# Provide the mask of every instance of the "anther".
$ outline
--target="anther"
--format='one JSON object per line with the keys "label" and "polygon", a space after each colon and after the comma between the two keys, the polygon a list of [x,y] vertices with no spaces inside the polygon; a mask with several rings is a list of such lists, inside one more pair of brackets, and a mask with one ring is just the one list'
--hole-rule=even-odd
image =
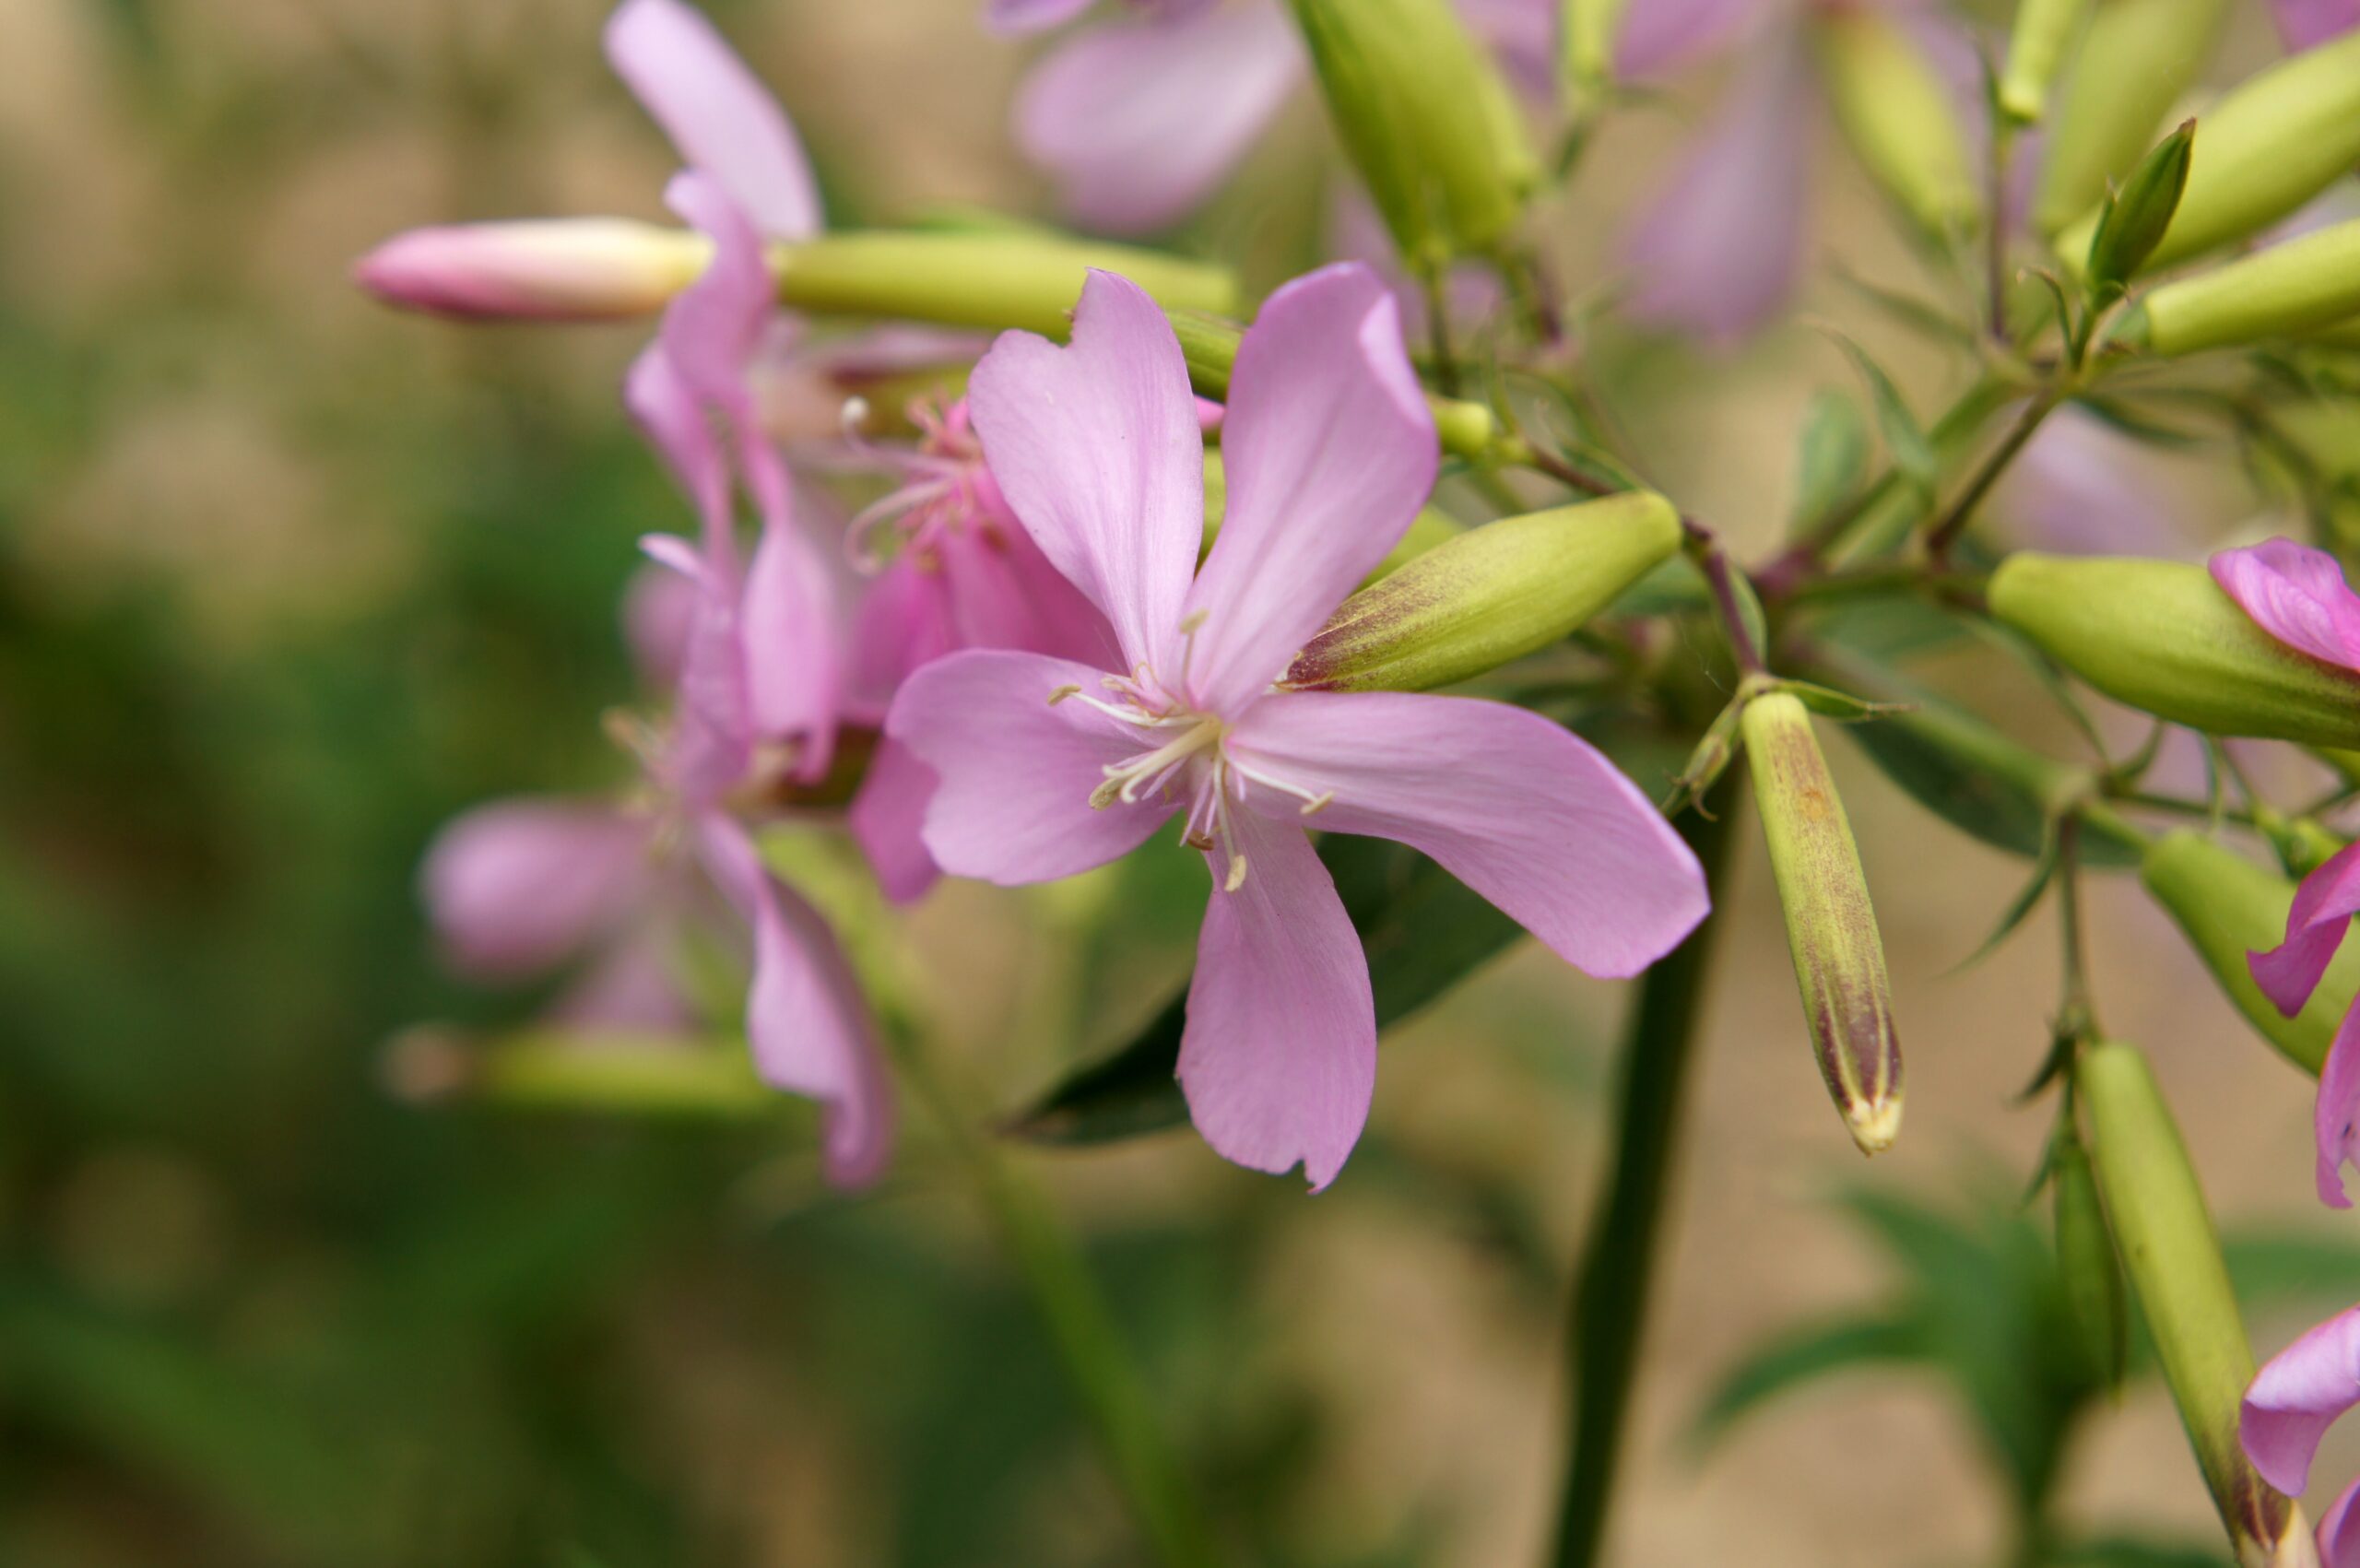
{"label": "anther", "polygon": [[1059,685],[1050,692],[1047,698],[1048,705],[1054,707],[1080,691],[1082,688],[1077,683]]}

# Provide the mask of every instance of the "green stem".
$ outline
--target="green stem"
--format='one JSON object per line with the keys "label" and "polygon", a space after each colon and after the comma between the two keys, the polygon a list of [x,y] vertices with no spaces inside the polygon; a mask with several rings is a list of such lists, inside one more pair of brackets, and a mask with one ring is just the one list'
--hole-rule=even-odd
{"label": "green stem", "polygon": [[[1571,1365],[1570,1439],[1554,1550],[1549,1561],[1556,1568],[1587,1568],[1599,1562],[1636,1367],[1682,1091],[1702,1007],[1705,976],[1718,920],[1716,913],[1645,975],[1625,1043],[1619,1142],[1612,1173],[1579,1264],[1567,1333]],[[1702,809],[1682,818],[1678,826],[1699,857],[1718,903],[1737,796],[1731,773],[1714,788]]]}
{"label": "green stem", "polygon": [[1167,1568],[1217,1568],[1224,1560],[1195,1494],[1164,1435],[1151,1399],[1083,1255],[1039,1184],[979,1134],[918,1047],[903,1035],[899,1053],[906,1081],[928,1105],[953,1151],[974,1180],[976,1194],[1044,1325],[1107,1463],[1158,1559]]}

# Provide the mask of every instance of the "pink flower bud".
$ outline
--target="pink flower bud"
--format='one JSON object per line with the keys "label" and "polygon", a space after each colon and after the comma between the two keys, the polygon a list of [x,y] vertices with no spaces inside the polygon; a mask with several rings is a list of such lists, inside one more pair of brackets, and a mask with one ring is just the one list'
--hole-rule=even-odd
{"label": "pink flower bud", "polygon": [[391,305],[454,317],[599,320],[650,314],[659,310],[703,268],[711,246],[698,235],[621,219],[594,218],[494,222],[425,228],[401,233],[364,256],[355,266],[355,281]]}

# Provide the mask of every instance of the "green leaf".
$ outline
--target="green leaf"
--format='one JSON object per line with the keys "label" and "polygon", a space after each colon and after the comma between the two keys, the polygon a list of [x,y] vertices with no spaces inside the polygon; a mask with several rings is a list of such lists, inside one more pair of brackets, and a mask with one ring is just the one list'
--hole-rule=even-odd
{"label": "green leaf", "polygon": [[1835,1373],[1868,1368],[1926,1363],[1931,1359],[1925,1326],[1912,1315],[1848,1317],[1790,1331],[1752,1350],[1726,1373],[1693,1424],[1690,1441],[1700,1447],[1717,1442],[1739,1420],[1773,1398]]}
{"label": "green leaf", "polygon": [[1856,344],[1839,334],[1831,334],[1870,388],[1880,432],[1897,472],[1924,505],[1931,507],[1937,483],[1937,459],[1926,432],[1886,372]]}
{"label": "green leaf", "polygon": [[1953,975],[1973,968],[1998,949],[2022,924],[2035,909],[2055,876],[2060,865],[2057,836],[2053,831],[2036,859],[2034,875],[2006,907],[1992,931],[1972,953],[1946,973]]}
{"label": "green leaf", "polygon": [[[1383,840],[1337,835],[1327,838],[1318,848],[1366,950],[1379,1029],[1409,1016],[1505,948],[1521,931],[1516,922],[1415,851]],[[1077,1071],[1008,1120],[1003,1130],[1013,1136],[1052,1144],[1085,1145],[1125,1138],[1180,1125],[1186,1120],[1186,1106],[1174,1077],[1185,1022],[1185,989],[1121,1049]]]}
{"label": "green leaf", "polygon": [[1870,454],[1868,424],[1853,396],[1831,388],[1816,392],[1806,413],[1801,435],[1798,494],[1789,525],[1789,534],[1800,537],[1812,532],[1853,496],[1864,479]]}

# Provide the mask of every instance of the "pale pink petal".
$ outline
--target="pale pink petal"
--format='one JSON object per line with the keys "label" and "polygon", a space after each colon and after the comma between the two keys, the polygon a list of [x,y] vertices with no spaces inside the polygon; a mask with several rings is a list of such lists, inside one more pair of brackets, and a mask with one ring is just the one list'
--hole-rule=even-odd
{"label": "pale pink petal", "polygon": [[2248,954],[2248,968],[2257,984],[2285,1015],[2292,1018],[2306,1006],[2349,929],[2353,914],[2360,910],[2360,844],[2353,844],[2335,854],[2304,878],[2290,908],[2284,941],[2276,949]]}
{"label": "pale pink petal", "polygon": [[1245,813],[1237,819],[1233,847],[1246,858],[1247,874],[1234,892],[1221,890],[1228,868],[1217,853],[1207,856],[1216,880],[1201,931],[1177,1071],[1195,1125],[1216,1153],[1249,1168],[1279,1174],[1301,1163],[1315,1192],[1332,1183],[1363,1130],[1374,1088],[1377,1045],[1374,1005],[1365,957],[1332,882],[1301,828]]}
{"label": "pale pink petal", "polygon": [[1121,652],[1104,617],[1051,565],[1023,528],[1010,516],[997,523],[981,521],[947,532],[936,547],[948,589],[958,646],[1035,652],[1110,667],[1121,662]]}
{"label": "pale pink petal", "polygon": [[2322,1568],[2360,1568],[2360,1481],[2355,1481],[2336,1499],[2319,1524],[2315,1537]]}
{"label": "pale pink petal", "polygon": [[2315,1109],[2315,1135],[2317,1150],[2316,1185],[2321,1202],[2338,1209],[2352,1207],[2341,1174],[2343,1164],[2360,1161],[2360,1008],[2354,1008],[2341,1023],[2323,1066]]}
{"label": "pale pink petal", "polygon": [[861,722],[882,718],[895,692],[912,671],[960,647],[945,574],[919,561],[913,552],[904,551],[876,575],[855,617],[846,688],[847,716]]}
{"label": "pale pink petal", "polygon": [[658,535],[642,540],[643,549],[693,584],[697,597],[681,654],[674,730],[661,769],[667,785],[695,805],[709,804],[741,780],[749,762],[754,732],[747,689],[747,660],[738,615],[738,587],[728,573],[674,536]]}
{"label": "pale pink petal", "polygon": [[1177,667],[1163,656],[1176,647],[1181,607],[1202,536],[1202,442],[1184,358],[1168,320],[1143,289],[1112,273],[1092,272],[1076,308],[1071,345],[1061,348],[1031,333],[1006,333],[975,368],[967,402],[987,461],[1010,508],[1054,566],[1105,614],[1131,666]]}
{"label": "pale pink petal", "polygon": [[1778,313],[1791,299],[1802,269],[1808,236],[1810,77],[1801,52],[1784,41],[1750,63],[1660,196],[1643,212],[1622,250],[1634,285],[1623,310],[1640,324],[1687,333],[1725,347],[1750,334]]}
{"label": "pale pink petal", "polygon": [[2360,26],[2360,0],[2272,0],[2272,9],[2289,53],[2301,53]]}
{"label": "pale pink petal", "polygon": [[1016,135],[1026,155],[1056,176],[1068,209],[1086,224],[1115,232],[1150,231],[1183,217],[1212,192],[1247,150],[1303,75],[1302,49],[1281,8],[1267,0],[1252,0],[1166,18],[1127,20],[1092,29],[1061,44],[1026,78],[1016,109]]}
{"label": "pale pink petal", "polygon": [[740,432],[752,423],[752,397],[748,374],[763,348],[775,306],[773,289],[760,237],[744,212],[717,183],[699,172],[676,174],[667,190],[667,205],[714,242],[714,256],[704,271],[666,307],[657,339],[690,395],[702,405],[722,411]]}
{"label": "pale pink petal", "polygon": [[647,822],[610,807],[553,798],[519,798],[476,808],[445,825],[430,849],[421,868],[420,890],[438,935],[455,968],[491,978],[522,976],[546,970],[581,951],[630,914],[647,889],[650,841]]}
{"label": "pale pink petal", "polygon": [[1776,0],[1633,0],[1626,6],[1617,41],[1616,60],[1618,72],[1628,78],[1660,75],[1690,63],[1730,42],[1752,26],[1773,18],[1785,8]]}
{"label": "pale pink petal", "polygon": [[879,887],[893,902],[906,903],[924,896],[938,878],[939,870],[925,845],[923,833],[926,810],[938,782],[935,773],[900,741],[882,737],[850,806],[847,825],[876,874]]}
{"label": "pale pink petal", "polygon": [[711,877],[754,931],[754,974],[746,1007],[746,1028],[758,1072],[773,1086],[819,1101],[825,1108],[823,1138],[828,1175],[837,1185],[856,1186],[875,1180],[890,1157],[893,1134],[892,1104],[867,1006],[832,933],[813,909],[769,873],[746,830],[726,816],[707,812],[697,822],[699,850]]}
{"label": "pale pink petal", "polygon": [[2259,546],[2220,552],[2209,563],[2215,581],[2264,631],[2291,648],[2342,668],[2360,670],[2360,599],[2346,584],[2334,556],[2280,536]]}
{"label": "pale pink petal", "polygon": [[2261,1367],[2245,1395],[2240,1412],[2240,1440],[2247,1456],[2266,1481],[2293,1497],[2307,1490],[2309,1470],[2319,1442],[2335,1420],[2360,1400],[2360,1308],[2351,1309],[2313,1327]]}
{"label": "pale pink petal", "polygon": [[764,234],[781,240],[803,240],[819,232],[823,222],[817,187],[798,137],[776,100],[701,12],[678,0],[625,0],[608,20],[605,41],[609,64],[669,136],[685,163],[714,178]]}
{"label": "pale pink petal", "polygon": [[2179,556],[2194,528],[2185,485],[2155,470],[2147,447],[2097,416],[2070,405],[2051,413],[1993,491],[1993,507],[2009,520],[2012,536],[2039,548],[2104,555]]}
{"label": "pale pink petal", "polygon": [[1051,706],[1050,696],[1067,687],[1102,697],[1100,670],[1044,655],[1004,651],[962,651],[928,664],[911,676],[892,704],[886,733],[904,744],[941,779],[925,815],[925,844],[945,871],[1009,886],[1059,878],[1107,863],[1134,848],[1173,814],[1174,803],[1159,798],[1092,808],[1089,797],[1105,779],[1103,770],[1153,745],[1129,725],[1100,713],[1076,695]]}
{"label": "pale pink petal", "polygon": [[635,572],[626,588],[621,614],[626,638],[642,680],[654,689],[670,687],[679,679],[683,656],[697,615],[700,595],[696,581],[676,571],[651,563]]}
{"label": "pale pink petal", "polygon": [[689,496],[700,520],[706,549],[711,558],[726,563],[729,557],[730,478],[725,452],[707,417],[659,339],[643,349],[625,375],[624,400],[630,414]]}
{"label": "pale pink petal", "polygon": [[1095,0],[985,0],[984,18],[985,27],[998,33],[1015,35],[1047,29],[1067,23],[1090,9]]}
{"label": "pale pink petal", "polygon": [[1400,340],[1397,307],[1384,283],[1366,266],[1348,262],[1321,269],[1284,286],[1266,302],[1241,344],[1230,386],[1222,440],[1228,499],[1217,541],[1184,604],[1186,617],[1203,619],[1191,662],[1190,688],[1205,708],[1228,713],[1268,687],[1336,607],[1398,541],[1431,491],[1439,458],[1432,417]]}
{"label": "pale pink petal", "polygon": [[618,941],[552,1006],[549,1016],[563,1026],[585,1032],[669,1032],[686,1029],[694,1019],[673,976],[660,926],[652,925]]}
{"label": "pale pink petal", "polygon": [[748,572],[739,612],[749,716],[759,737],[798,742],[795,772],[809,780],[825,774],[832,754],[842,685],[838,634],[831,578],[816,547],[788,515],[767,518]]}
{"label": "pale pink petal", "polygon": [[[1307,819],[1323,830],[1394,839],[1423,853],[1521,924],[1569,962],[1601,977],[1634,974],[1678,944],[1709,908],[1705,880],[1693,855],[1636,787],[1588,744],[1529,711],[1474,698],[1375,693],[1277,693],[1250,709],[1230,736],[1231,756],[1267,779],[1334,799]],[[1300,818],[1300,798],[1266,786],[1248,796],[1255,808]]]}

